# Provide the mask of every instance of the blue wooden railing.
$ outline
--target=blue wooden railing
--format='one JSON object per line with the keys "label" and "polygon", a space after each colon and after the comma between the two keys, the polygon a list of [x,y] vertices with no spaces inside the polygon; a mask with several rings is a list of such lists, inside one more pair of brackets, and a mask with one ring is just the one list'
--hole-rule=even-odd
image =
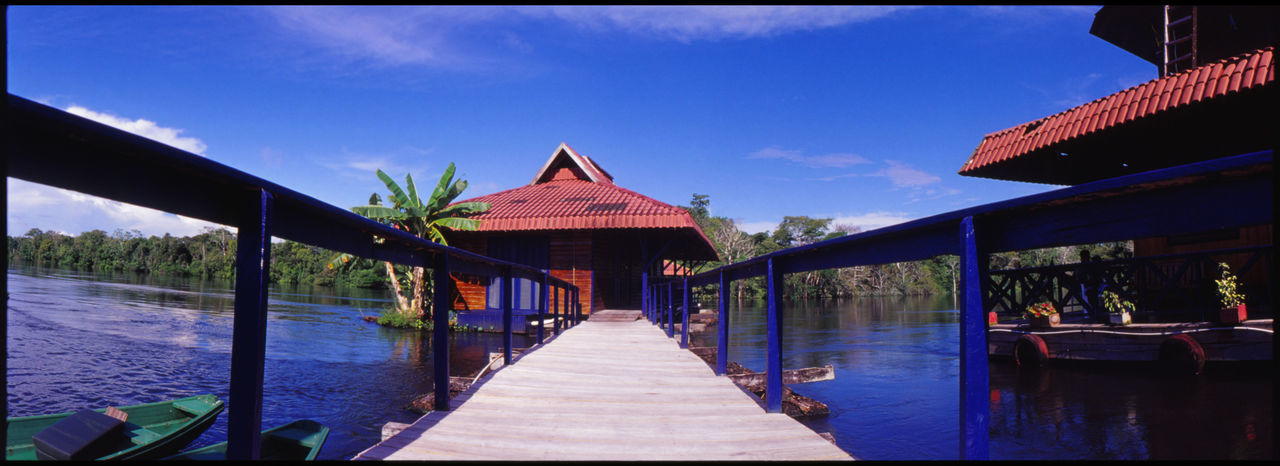
{"label": "blue wooden railing", "polygon": [[[261,415],[271,237],[278,237],[372,259],[432,269],[434,284],[432,345],[436,410],[449,410],[449,380],[448,311],[451,307],[450,275],[456,273],[502,278],[505,362],[511,363],[512,279],[525,278],[538,283],[542,290],[536,332],[538,345],[544,342],[543,318],[548,310],[553,314],[553,332],[559,333],[562,313],[566,325],[576,325],[581,313],[576,286],[533,267],[500,260],[430,242],[205,158],[9,94],[7,100],[6,177],[12,177],[235,227],[238,241],[230,385],[228,405],[228,459],[258,459]],[[554,306],[548,304],[551,293],[558,297]],[[567,299],[560,303],[561,291]]]}
{"label": "blue wooden railing", "polygon": [[949,253],[960,257],[960,452],[960,459],[988,459],[989,372],[983,284],[988,281],[989,253],[1192,233],[1272,223],[1272,151],[1268,150],[1113,178],[932,216],[914,221],[779,251],[689,277],[670,279],[645,278],[644,315],[655,324],[664,325],[670,338],[676,320],[673,296],[680,291],[683,297],[680,347],[687,347],[689,299],[693,287],[718,285],[720,313],[715,373],[726,373],[729,318],[726,308],[730,281],[765,275],[767,284],[767,388],[764,405],[768,412],[782,411],[782,275],[824,269],[920,260]]}

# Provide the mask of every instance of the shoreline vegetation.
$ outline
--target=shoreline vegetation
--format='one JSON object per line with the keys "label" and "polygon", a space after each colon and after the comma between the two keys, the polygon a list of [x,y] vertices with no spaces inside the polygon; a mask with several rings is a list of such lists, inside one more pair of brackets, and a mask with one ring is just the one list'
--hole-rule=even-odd
{"label": "shoreline vegetation", "polygon": [[[32,228],[20,237],[7,237],[9,263],[59,267],[84,271],[153,274],[209,279],[234,280],[236,237],[230,229],[208,227],[194,236],[145,236],[138,230],[109,233],[95,229],[75,236]],[[832,269],[787,275],[785,280],[787,299],[842,298],[865,296],[890,296],[955,295],[958,256],[944,255],[920,261]],[[271,284],[380,289],[406,289],[427,293],[430,272],[416,274],[407,266],[393,265],[394,275],[401,283],[392,283],[385,262],[353,257],[339,268],[329,266],[339,253],[318,247],[286,240],[272,243],[269,278]],[[787,248],[804,245],[861,231],[859,227],[832,223],[834,219],[787,215],[775,231],[750,234],[740,231],[734,219],[711,216],[706,208],[711,204],[707,195],[694,194],[690,206],[683,206],[698,223],[719,253],[721,261],[701,263],[692,270],[696,273]],[[1081,251],[1103,260],[1132,257],[1132,242],[1113,242],[991,254],[990,270],[1011,269],[1078,262]],[[385,326],[429,330],[432,324],[427,314],[391,305],[375,321]],[[758,277],[734,282],[731,294],[741,301],[759,300],[765,297],[765,279]],[[715,302],[719,291],[712,286],[698,290],[695,295],[699,302]],[[456,326],[456,316],[450,315],[451,328],[464,331],[482,331],[471,326]]]}

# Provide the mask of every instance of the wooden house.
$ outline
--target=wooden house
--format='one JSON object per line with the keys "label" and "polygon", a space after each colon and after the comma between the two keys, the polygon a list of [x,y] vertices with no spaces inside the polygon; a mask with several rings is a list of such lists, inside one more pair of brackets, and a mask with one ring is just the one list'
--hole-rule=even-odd
{"label": "wooden house", "polygon": [[[450,245],[485,255],[537,267],[580,287],[579,303],[584,314],[603,309],[640,309],[643,272],[648,272],[655,279],[664,265],[672,261],[716,261],[716,250],[688,212],[617,185],[613,177],[594,160],[561,143],[536,172],[528,185],[466,200],[491,203],[491,209],[475,217],[482,221],[477,231],[452,231]],[[494,280],[456,277],[458,292],[454,301],[460,323],[501,328],[500,287]],[[527,280],[517,280],[513,296],[517,330],[522,329],[525,317],[533,313],[539,298],[537,286]]]}
{"label": "wooden house", "polygon": [[[1158,78],[1049,116],[986,135],[959,171],[960,175],[1048,184],[1071,185],[1206,160],[1275,149],[1280,131],[1274,50],[1277,14],[1276,6],[1235,6],[1145,5],[1137,6],[1103,6],[1096,14],[1090,33],[1156,65]],[[1210,260],[1186,270],[1185,258],[1198,252],[1272,245],[1272,223],[1241,228],[1226,228],[1201,234],[1133,239],[1135,258],[1182,255],[1183,259],[1170,258],[1164,266],[1170,277],[1177,273],[1183,286],[1204,288],[1205,280],[1217,277]],[[1270,307],[1270,259],[1260,265],[1257,253],[1220,256],[1236,270],[1249,269],[1240,275],[1246,289]]]}

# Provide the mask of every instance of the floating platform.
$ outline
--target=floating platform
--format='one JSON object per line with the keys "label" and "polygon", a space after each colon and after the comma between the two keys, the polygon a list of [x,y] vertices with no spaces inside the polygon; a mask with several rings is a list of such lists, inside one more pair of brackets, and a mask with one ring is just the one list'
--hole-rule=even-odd
{"label": "floating platform", "polygon": [[1097,323],[1064,323],[1050,328],[1033,328],[1025,323],[1007,323],[990,325],[987,335],[989,356],[996,358],[1011,358],[1018,364],[1042,364],[1051,360],[1105,361],[1185,361],[1197,363],[1196,371],[1206,361],[1269,361],[1273,359],[1273,319],[1255,319],[1236,324],[1209,322],[1165,323],[1135,323],[1123,326]]}

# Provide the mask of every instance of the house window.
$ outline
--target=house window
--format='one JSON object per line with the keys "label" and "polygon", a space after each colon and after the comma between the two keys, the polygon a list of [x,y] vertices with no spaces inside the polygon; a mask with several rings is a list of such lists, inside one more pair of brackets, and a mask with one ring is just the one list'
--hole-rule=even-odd
{"label": "house window", "polygon": [[[549,270],[549,238],[544,236],[532,236],[528,237],[492,238],[488,240],[488,256],[498,259],[528,265],[545,271]],[[535,310],[541,296],[539,292],[540,283],[527,279],[513,279],[513,310]],[[494,277],[487,288],[486,309],[501,309],[501,277]]]}

